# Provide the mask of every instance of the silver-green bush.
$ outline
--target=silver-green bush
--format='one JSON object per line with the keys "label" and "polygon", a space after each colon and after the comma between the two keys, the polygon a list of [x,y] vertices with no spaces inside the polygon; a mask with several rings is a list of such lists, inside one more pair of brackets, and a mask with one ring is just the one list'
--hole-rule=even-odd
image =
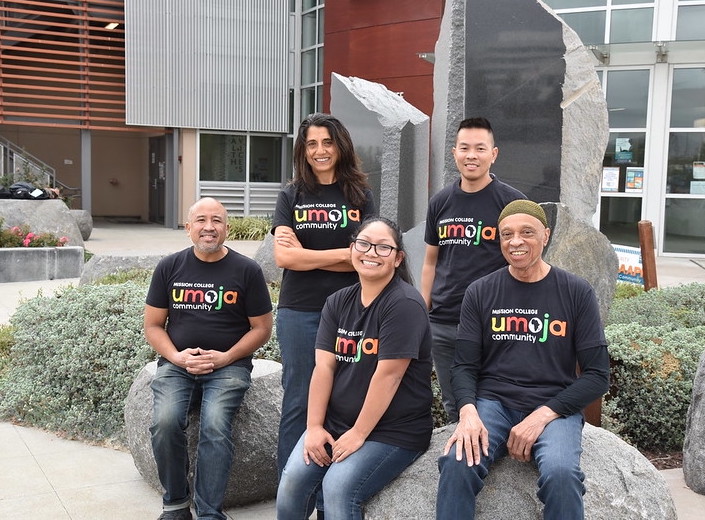
{"label": "silver-green bush", "polygon": [[129,282],[117,285],[89,285],[67,288],[53,297],[38,297],[22,303],[12,317],[14,340],[7,369],[0,380],[0,416],[91,441],[124,441],[123,412],[125,398],[138,371],[156,356],[144,339],[142,320],[146,286]]}
{"label": "silver-green bush", "polygon": [[700,356],[705,349],[705,284],[690,284],[659,290],[652,290],[632,298],[617,300],[613,303],[605,332],[612,362],[610,391],[605,398],[603,409],[603,426],[624,438],[641,449],[681,449],[684,437],[687,411],[691,399],[692,387]]}

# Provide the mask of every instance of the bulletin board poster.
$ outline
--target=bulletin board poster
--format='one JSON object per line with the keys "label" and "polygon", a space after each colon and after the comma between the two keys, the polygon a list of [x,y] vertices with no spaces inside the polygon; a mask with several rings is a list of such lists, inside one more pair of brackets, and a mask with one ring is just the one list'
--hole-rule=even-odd
{"label": "bulletin board poster", "polygon": [[625,192],[641,193],[643,189],[644,169],[643,167],[627,167],[626,170],[625,188]]}
{"label": "bulletin board poster", "polygon": [[693,178],[700,180],[705,180],[705,161],[693,161]]}
{"label": "bulletin board poster", "polygon": [[620,167],[603,167],[602,184],[601,192],[617,192],[619,185],[619,179]]}
{"label": "bulletin board poster", "polygon": [[642,285],[644,285],[641,252],[640,248],[613,244],[613,248],[617,254],[619,267],[617,281]]}
{"label": "bulletin board poster", "polygon": [[620,164],[632,162],[633,158],[633,153],[632,146],[630,138],[624,137],[617,137],[615,140],[615,153],[614,157],[616,163]]}

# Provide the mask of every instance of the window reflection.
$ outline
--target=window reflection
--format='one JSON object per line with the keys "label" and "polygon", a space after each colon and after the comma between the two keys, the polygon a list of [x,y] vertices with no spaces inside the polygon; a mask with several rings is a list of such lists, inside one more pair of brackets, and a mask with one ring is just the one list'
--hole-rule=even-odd
{"label": "window reflection", "polygon": [[681,6],[678,10],[678,15],[676,35],[676,40],[705,40],[705,6]]}
{"label": "window reflection", "polygon": [[664,251],[675,253],[698,254],[705,254],[705,221],[702,217],[705,212],[705,199],[679,199],[670,198],[665,201],[665,216]]}
{"label": "window reflection", "polygon": [[610,35],[610,43],[643,42],[648,42],[652,41],[653,14],[653,8],[646,8],[644,9],[635,9],[613,10],[612,13]]}
{"label": "window reflection", "polygon": [[671,109],[671,127],[684,128],[705,127],[705,68],[682,68],[673,70],[672,104]]}
{"label": "window reflection", "polygon": [[221,134],[200,134],[200,179],[208,181],[246,181],[246,136]]}
{"label": "window reflection", "polygon": [[649,80],[649,70],[623,70],[621,71],[610,71],[607,75],[607,92],[606,97],[609,113],[609,128],[645,128],[647,119]]}
{"label": "window reflection", "polygon": [[252,136],[250,143],[250,173],[249,178],[250,182],[280,182],[281,178],[281,138],[277,137],[256,136]]}
{"label": "window reflection", "polygon": [[637,247],[639,248],[638,223],[641,218],[641,213],[642,199],[639,197],[614,197],[604,196],[601,198],[600,217],[600,231],[609,239],[611,243]]}
{"label": "window reflection", "polygon": [[666,193],[705,194],[705,133],[686,133],[670,132],[669,143]]}

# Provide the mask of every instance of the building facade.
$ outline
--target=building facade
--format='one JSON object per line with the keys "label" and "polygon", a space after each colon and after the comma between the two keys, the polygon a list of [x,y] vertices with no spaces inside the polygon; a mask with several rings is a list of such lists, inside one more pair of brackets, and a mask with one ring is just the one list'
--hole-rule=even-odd
{"label": "building facade", "polygon": [[[279,187],[290,178],[293,132],[308,113],[328,110],[331,72],[382,83],[425,113],[432,114],[433,52],[445,4],[444,0],[288,0],[200,0],[61,0],[52,3],[28,1],[3,2],[0,11],[0,136],[53,167],[64,185],[80,187],[81,197],[74,203],[98,216],[148,220],[174,227],[183,224],[187,207],[201,195],[220,197],[234,215],[271,215]],[[610,139],[605,155],[600,198],[594,224],[615,244],[638,246],[637,224],[641,219],[653,222],[658,255],[705,258],[705,0],[544,0],[580,37],[593,53],[609,109]]]}

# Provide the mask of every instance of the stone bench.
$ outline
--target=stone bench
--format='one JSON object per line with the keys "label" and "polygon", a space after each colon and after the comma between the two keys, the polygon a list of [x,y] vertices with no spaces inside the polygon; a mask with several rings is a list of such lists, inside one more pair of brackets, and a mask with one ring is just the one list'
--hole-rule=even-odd
{"label": "stone bench", "polygon": [[[273,361],[255,360],[251,387],[246,394],[233,425],[233,439],[235,446],[234,459],[226,492],[225,503],[226,508],[272,499],[276,496],[278,477],[276,461],[277,434],[281,410],[282,391],[281,386],[281,365]],[[156,361],[145,366],[138,375],[131,387],[125,405],[125,424],[129,448],[138,471],[148,484],[161,493],[163,492],[158,478],[156,464],[153,456],[149,428],[152,422],[153,396],[150,385],[156,371]],[[189,425],[187,431],[192,471],[193,469],[199,426],[198,412],[192,412],[189,417]],[[193,470],[189,476],[193,479]]]}
{"label": "stone bench", "polygon": [[693,385],[691,402],[688,409],[685,438],[683,449],[683,470],[685,481],[689,488],[697,493],[705,495],[705,374],[705,352],[700,358]]}
{"label": "stone bench", "polygon": [[[673,520],[677,518],[675,506],[664,478],[640,452],[606,430],[586,424],[583,433],[583,451],[581,465],[586,478],[585,513],[586,520],[638,519]],[[452,425],[434,430],[429,450],[366,505],[365,518],[369,520],[389,519],[426,520],[435,518],[435,508],[439,474],[437,464],[437,458],[453,430]],[[536,520],[542,518],[542,505],[536,496],[538,474],[533,465],[504,458],[493,466],[477,501],[476,520],[510,519],[515,520]],[[454,497],[441,497],[451,501]]]}

